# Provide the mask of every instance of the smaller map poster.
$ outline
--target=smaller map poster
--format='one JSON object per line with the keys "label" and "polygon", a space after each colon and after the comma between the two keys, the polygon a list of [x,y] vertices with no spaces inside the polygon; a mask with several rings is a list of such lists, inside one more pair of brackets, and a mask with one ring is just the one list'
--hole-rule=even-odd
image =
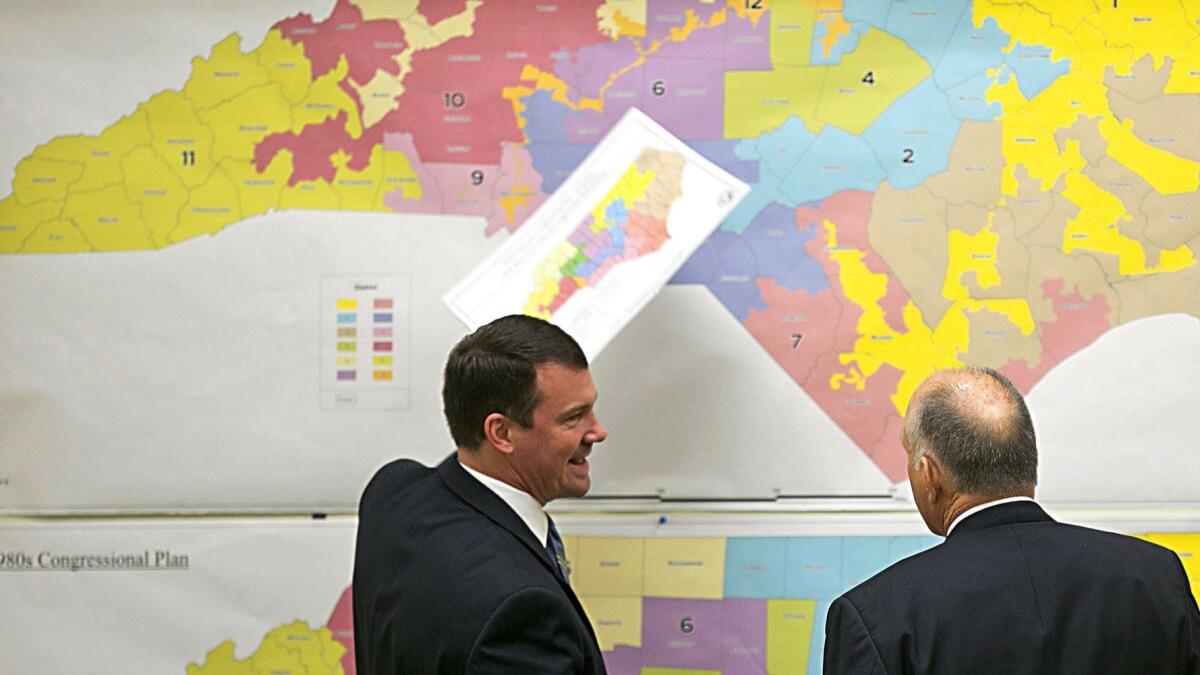
{"label": "smaller map poster", "polygon": [[748,193],[750,187],[703,157],[636,108],[631,108],[545,204],[502,246],[445,295],[446,303],[472,329],[500,316],[521,313],[553,321],[575,336],[590,358],[594,358],[629,320],[651,299]]}

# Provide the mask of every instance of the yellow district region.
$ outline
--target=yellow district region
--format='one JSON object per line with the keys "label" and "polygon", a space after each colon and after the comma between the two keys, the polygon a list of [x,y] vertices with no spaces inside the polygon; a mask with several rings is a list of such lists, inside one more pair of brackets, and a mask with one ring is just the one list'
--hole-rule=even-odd
{"label": "yellow district region", "polygon": [[[826,67],[828,74],[823,83],[816,115],[820,121],[859,135],[902,95],[930,76],[932,71],[928,63],[899,38],[885,32],[873,28],[861,37],[857,48],[844,56],[838,64]],[[873,83],[863,82],[869,78]]]}
{"label": "yellow district region", "polygon": [[220,105],[198,113],[199,121],[214,132],[214,141],[211,152],[218,161],[228,158],[249,161],[253,159],[254,147],[269,134],[288,129],[292,122],[291,105],[283,94],[283,87],[276,82],[241,93]]}
{"label": "yellow district region", "polygon": [[723,595],[726,542],[724,538],[652,538],[645,541],[645,595],[657,597],[707,599],[721,599]]}
{"label": "yellow district region", "polygon": [[1193,595],[1200,599],[1200,533],[1150,533],[1142,537],[1148,541],[1158,544],[1174,551],[1178,554],[1189,580]]}
{"label": "yellow district region", "polygon": [[859,135],[900,97],[932,73],[928,63],[900,39],[874,27],[860,38],[859,46],[834,65],[797,67],[776,63],[771,71],[728,71],[725,75],[724,133],[726,138],[755,138],[782,125],[789,117],[796,116],[804,121],[809,131],[817,134],[826,123]]}
{"label": "yellow district region", "polygon": [[724,102],[724,137],[728,139],[743,138],[755,138],[780,126],[792,116],[801,118],[810,132],[817,133],[823,126],[816,113],[827,70],[826,66],[808,67],[794,67],[778,66],[768,71],[726,71],[724,78],[725,95]]}
{"label": "yellow district region", "polygon": [[827,233],[828,254],[839,267],[839,282],[847,298],[863,310],[856,327],[859,337],[852,352],[839,355],[839,363],[849,367],[846,373],[832,375],[828,386],[839,391],[843,385],[853,385],[859,390],[865,389],[866,380],[886,363],[903,373],[891,399],[897,411],[903,415],[914,390],[928,375],[937,370],[962,366],[957,354],[966,352],[969,345],[969,326],[960,312],[947,312],[936,330],[931,332],[924,322],[920,311],[910,299],[904,308],[903,318],[907,332],[896,332],[888,325],[880,302],[886,294],[888,279],[887,275],[872,273],[863,261],[864,253],[856,248],[838,246],[836,225],[827,219],[823,224]]}
{"label": "yellow district region", "polygon": [[146,145],[135,150],[123,158],[120,164],[125,190],[130,199],[140,206],[142,218],[154,247],[158,248],[168,245],[167,233],[178,223],[180,214],[189,197],[189,191],[178,176],[160,155]]}
{"label": "yellow district region", "polygon": [[608,207],[618,200],[623,200],[628,210],[633,210],[633,206],[645,198],[647,189],[656,177],[656,173],[651,169],[640,171],[637,164],[633,163],[620,178],[603,198],[597,202],[591,213],[593,220],[591,227],[592,232],[599,232],[612,227],[613,223],[609,222],[607,214]]}
{"label": "yellow district region", "polygon": [[269,81],[269,75],[255,53],[241,53],[240,48],[240,37],[235,32],[213,47],[211,54],[207,60],[197,57],[192,60],[192,73],[184,87],[182,93],[196,109],[205,109],[231,99],[245,90],[265,84]]}
{"label": "yellow district region", "polygon": [[766,651],[767,673],[801,673],[806,671],[809,658],[814,624],[815,600],[767,600],[767,640]]}
{"label": "yellow district region", "polygon": [[353,140],[361,136],[363,128],[355,102],[338,84],[347,76],[349,69],[348,62],[344,55],[339,58],[337,66],[314,81],[308,93],[293,110],[292,132],[299,133],[307,126],[321,123],[344,112],[347,119],[344,129]]}
{"label": "yellow district region", "polygon": [[772,65],[806,66],[810,65],[810,48],[816,23],[816,8],[812,3],[776,2],[771,12],[769,29],[770,57]]}
{"label": "yellow district region", "polygon": [[624,37],[632,37],[636,38],[645,37],[646,33],[647,0],[608,0],[597,9],[598,26],[600,31],[609,35],[614,41]]}
{"label": "yellow district region", "polygon": [[186,666],[186,675],[258,675],[264,673],[305,673],[309,675],[342,675],[344,671],[340,661],[346,649],[333,639],[329,628],[310,629],[306,623],[298,620],[293,623],[276,628],[266,635],[255,652],[244,660],[236,660],[234,656],[235,644],[230,640],[223,642],[207,654],[203,665],[191,663]]}
{"label": "yellow district region", "polygon": [[292,104],[298,103],[306,96],[312,85],[312,71],[311,64],[305,56],[302,45],[285,39],[279,30],[270,30],[262,43],[254,52],[269,76],[271,82],[279,84],[285,98]]}
{"label": "yellow district region", "polygon": [[[1132,121],[1119,122],[1109,108],[1103,78],[1109,66],[1117,74],[1128,74],[1134,63],[1149,54],[1159,68],[1168,57],[1196,63],[1195,30],[1180,6],[1163,3],[1118,3],[1118,7],[1092,6],[1043,0],[1015,5],[992,0],[976,2],[974,19],[977,25],[993,17],[1015,42],[1049,46],[1052,59],[1070,58],[1072,69],[1029,102],[1018,91],[1014,77],[990,87],[986,98],[1002,103],[1004,127],[1002,146],[1005,162],[1002,190],[1008,196],[1016,195],[1015,167],[1024,165],[1030,176],[1041,181],[1042,189],[1047,191],[1065,174],[1063,195],[1081,209],[1077,217],[1068,222],[1063,235],[1063,251],[1088,250],[1117,256],[1119,274],[1134,275],[1177,271],[1195,264],[1195,254],[1185,245],[1161,252],[1157,266],[1147,266],[1143,244],[1119,232],[1119,221],[1130,219],[1124,204],[1081,173],[1086,164],[1070,141],[1060,153],[1053,134],[1074,124],[1080,115],[1097,119],[1097,129],[1106,143],[1106,155],[1145,179],[1161,195],[1190,193],[1200,188],[1200,165],[1149,145],[1134,135]],[[1180,91],[1188,89],[1180,83],[1177,66],[1170,77]]]}
{"label": "yellow district region", "polygon": [[595,597],[579,594],[579,599],[595,631],[602,651],[610,651],[617,645],[641,647],[643,598],[639,597]]}
{"label": "yellow district region", "polygon": [[[977,284],[984,289],[990,288],[1000,283],[1001,278],[996,268],[996,252],[999,238],[988,226],[972,236],[956,229],[948,232],[948,261],[942,294],[947,299],[951,301],[970,298],[970,293],[962,282],[963,274],[973,273]],[[989,224],[992,216],[989,212]]]}
{"label": "yellow district region", "polygon": [[358,138],[363,130],[354,101],[337,85],[349,70],[344,56],[333,71],[313,81],[311,67],[301,48],[272,29],[257,50],[242,54],[236,33],[215,46],[209,59],[194,58],[191,75],[181,91],[160,92],[97,136],[63,136],[40,147],[18,164],[12,194],[0,203],[0,253],[154,249],[203,234],[212,234],[235,221],[276,208],[305,208],[385,210],[384,194],[399,189],[405,198],[420,198],[418,178],[403,153],[376,148],[363,171],[348,170],[344,154],[331,158],[337,171],[332,185],[318,180],[287,188],[293,154],[281,150],[262,173],[252,165],[254,146],[269,134],[297,130],[343,113],[347,116],[346,132]]}
{"label": "yellow district region", "polygon": [[1063,235],[1063,251],[1068,254],[1078,249],[1110,254],[1117,257],[1119,275],[1138,275],[1178,271],[1196,263],[1193,253],[1186,244],[1160,253],[1158,264],[1147,268],[1145,251],[1141,243],[1120,233],[1118,222],[1129,218],[1120,200],[1100,188],[1088,177],[1079,172],[1066,175],[1062,196],[1081,209],[1078,215],[1067,222]]}
{"label": "yellow district region", "polygon": [[577,557],[570,558],[572,562],[571,580],[579,595],[596,598],[612,596],[642,596],[644,587],[643,572],[643,559],[645,548],[645,540],[638,538],[618,538],[599,537],[580,539]]}

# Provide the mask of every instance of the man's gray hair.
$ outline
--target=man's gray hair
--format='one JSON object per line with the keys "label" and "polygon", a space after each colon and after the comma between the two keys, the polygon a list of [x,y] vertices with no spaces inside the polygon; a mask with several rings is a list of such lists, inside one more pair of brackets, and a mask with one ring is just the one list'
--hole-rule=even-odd
{"label": "man's gray hair", "polygon": [[1007,378],[991,368],[971,367],[946,373],[931,384],[921,397],[911,403],[905,419],[905,432],[914,450],[911,461],[916,462],[924,452],[940,461],[952,486],[960,492],[983,496],[1001,496],[1032,491],[1037,482],[1037,449],[1032,420],[1021,394]]}

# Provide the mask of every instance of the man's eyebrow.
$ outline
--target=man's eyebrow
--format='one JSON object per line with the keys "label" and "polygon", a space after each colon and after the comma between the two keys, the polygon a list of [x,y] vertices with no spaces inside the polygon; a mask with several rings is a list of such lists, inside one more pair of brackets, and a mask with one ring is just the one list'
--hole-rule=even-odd
{"label": "man's eyebrow", "polygon": [[575,416],[581,413],[585,413],[593,407],[593,403],[582,403],[572,407],[562,413],[558,418],[560,420],[565,420]]}

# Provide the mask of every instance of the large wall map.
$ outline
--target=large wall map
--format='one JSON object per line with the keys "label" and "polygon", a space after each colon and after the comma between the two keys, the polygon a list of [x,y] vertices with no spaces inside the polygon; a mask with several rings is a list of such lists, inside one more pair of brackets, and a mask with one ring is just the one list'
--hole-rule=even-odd
{"label": "large wall map", "polygon": [[280,20],[258,45],[232,34],[195,61],[180,89],[156,93],[100,133],[47,139],[17,165],[11,193],[0,202],[0,251],[11,254],[80,253],[158,249],[226,230],[257,214],[294,209],[468,214],[486,218],[479,237],[517,228],[630,106],[639,107],[709,158],[754,186],[752,193],[679,273],[675,283],[704,285],[893,482],[904,477],[898,425],[915,385],[936,368],[968,363],[998,367],[1026,391],[1062,361],[1118,325],[1165,313],[1199,314],[1200,142],[1179,123],[1200,113],[1200,10],[1176,3],[951,2],[683,0],[393,2],[339,0],[325,20],[302,14]]}

